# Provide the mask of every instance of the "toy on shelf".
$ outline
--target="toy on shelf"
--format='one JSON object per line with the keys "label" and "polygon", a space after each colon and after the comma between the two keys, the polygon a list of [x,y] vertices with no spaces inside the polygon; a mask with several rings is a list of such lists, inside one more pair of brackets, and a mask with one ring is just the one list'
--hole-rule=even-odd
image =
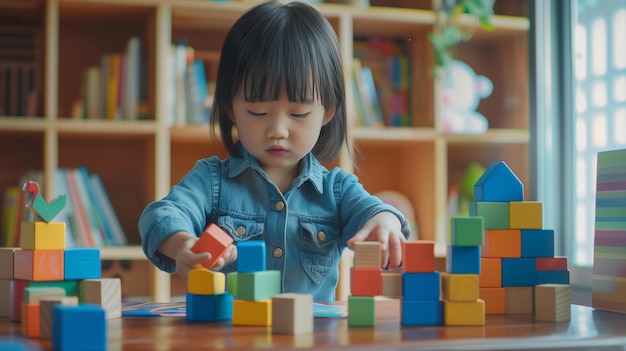
{"label": "toy on shelf", "polygon": [[462,61],[456,60],[452,60],[445,68],[443,87],[442,115],[443,119],[444,131],[448,133],[465,134],[481,134],[486,132],[488,128],[488,122],[485,116],[476,111],[481,100],[490,96],[493,90],[493,84],[489,78],[481,75],[477,75],[471,67]]}

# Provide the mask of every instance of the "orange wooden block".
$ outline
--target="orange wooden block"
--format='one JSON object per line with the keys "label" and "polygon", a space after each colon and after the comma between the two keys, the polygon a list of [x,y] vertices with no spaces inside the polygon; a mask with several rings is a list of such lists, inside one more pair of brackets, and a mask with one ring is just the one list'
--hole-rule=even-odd
{"label": "orange wooden block", "polygon": [[521,230],[507,229],[509,230],[485,230],[484,237],[484,243],[481,249],[481,253],[482,257],[518,258],[521,257]]}
{"label": "orange wooden block", "polygon": [[407,241],[402,243],[402,270],[405,272],[435,272],[435,265],[434,241],[424,240],[417,240],[415,241]]}
{"label": "orange wooden block", "polygon": [[64,250],[17,250],[14,256],[14,278],[19,279],[33,281],[53,281],[64,280]]}
{"label": "orange wooden block", "polygon": [[499,287],[494,288],[491,287],[487,288],[479,288],[479,298],[485,301],[485,314],[505,314],[506,310],[506,295],[505,288]]}
{"label": "orange wooden block", "polygon": [[30,338],[38,338],[40,334],[40,306],[39,302],[27,303],[24,301],[22,301],[22,313],[21,330],[24,335]]}
{"label": "orange wooden block", "polygon": [[351,294],[354,296],[373,296],[382,295],[382,269],[378,268],[353,267],[351,270]]}
{"label": "orange wooden block", "polygon": [[219,227],[215,224],[211,223],[205,230],[198,241],[194,245],[191,250],[196,253],[208,252],[212,255],[210,259],[202,264],[205,268],[210,269],[214,266],[215,262],[223,255],[228,247],[233,243],[233,239]]}
{"label": "orange wooden block", "polygon": [[536,258],[536,270],[539,271],[568,270],[568,264],[567,257],[563,256],[559,256],[555,257],[546,257]]}
{"label": "orange wooden block", "polygon": [[502,287],[502,267],[500,258],[487,258],[483,257],[481,260],[481,268],[479,276],[479,287]]}

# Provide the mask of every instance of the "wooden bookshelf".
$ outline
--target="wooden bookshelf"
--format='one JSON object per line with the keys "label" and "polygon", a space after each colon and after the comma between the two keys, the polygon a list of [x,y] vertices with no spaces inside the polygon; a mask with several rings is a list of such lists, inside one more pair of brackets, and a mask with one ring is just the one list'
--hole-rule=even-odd
{"label": "wooden bookshelf", "polygon": [[[21,174],[32,169],[44,170],[44,184],[52,184],[55,168],[85,166],[102,177],[132,248],[104,248],[103,257],[110,259],[142,259],[137,221],[145,205],[166,195],[172,185],[200,158],[226,154],[219,140],[211,140],[208,127],[172,125],[168,100],[172,84],[168,57],[171,43],[184,37],[203,59],[214,63],[226,33],[234,21],[251,5],[247,2],[232,1],[220,2],[183,0],[31,0],[26,7],[21,0],[0,1],[0,22],[22,20],[37,28],[41,37],[38,78],[43,88],[37,102],[41,112],[35,117],[0,116],[0,192],[15,184]],[[491,129],[485,135],[451,135],[444,133],[439,114],[440,83],[430,74],[433,65],[432,50],[427,38],[435,20],[431,1],[372,1],[369,8],[356,8],[335,2],[317,6],[337,31],[341,47],[346,77],[351,77],[354,37],[384,36],[404,42],[410,65],[410,117],[413,127],[364,128],[355,125],[354,95],[347,93],[348,114],[352,122],[351,140],[358,150],[358,167],[353,167],[343,155],[335,163],[358,175],[368,191],[396,190],[407,196],[415,208],[419,238],[440,241],[446,236],[448,188],[460,182],[469,162],[479,161],[485,165],[504,159],[520,178],[530,194],[529,133],[528,5],[526,1],[514,0],[495,5],[494,32],[481,31],[469,18],[464,23],[475,30],[472,40],[457,47],[457,57],[471,65],[477,73],[488,76],[496,87],[492,95],[481,102],[478,110],[488,118]],[[106,53],[123,51],[130,36],[141,37],[144,73],[146,121],[84,120],[71,118],[72,104],[79,96],[83,72]],[[154,297],[158,302],[169,300],[168,275],[155,272]],[[44,196],[50,199],[56,195],[54,186],[46,186]],[[347,287],[345,279],[338,290],[338,297],[346,297]],[[207,78],[214,78],[215,69],[207,69]],[[350,263],[343,262],[343,273]]]}

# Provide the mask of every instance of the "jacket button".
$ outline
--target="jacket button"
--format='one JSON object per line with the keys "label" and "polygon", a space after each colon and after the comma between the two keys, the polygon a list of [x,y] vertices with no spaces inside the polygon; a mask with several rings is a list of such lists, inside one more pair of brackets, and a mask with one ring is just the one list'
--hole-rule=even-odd
{"label": "jacket button", "polygon": [[240,226],[236,228],[236,234],[241,237],[242,236],[246,233],[246,230],[244,226]]}
{"label": "jacket button", "polygon": [[278,211],[282,211],[284,209],[285,205],[283,201],[278,201],[275,206],[275,209]]}
{"label": "jacket button", "polygon": [[325,239],[325,233],[322,231],[321,231],[317,233],[317,237],[319,241],[323,242]]}
{"label": "jacket button", "polygon": [[273,251],[273,255],[275,258],[279,258],[282,257],[283,253],[283,250],[280,248],[275,248]]}

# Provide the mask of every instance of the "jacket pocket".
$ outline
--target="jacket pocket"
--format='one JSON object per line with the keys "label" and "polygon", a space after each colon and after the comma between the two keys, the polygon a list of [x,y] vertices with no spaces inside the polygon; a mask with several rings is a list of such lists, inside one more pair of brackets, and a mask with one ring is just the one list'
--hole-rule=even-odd
{"label": "jacket pocket", "polygon": [[263,217],[237,217],[232,215],[218,217],[218,226],[228,233],[232,237],[235,242],[245,241],[252,239],[256,239],[263,234],[264,226],[264,221]]}
{"label": "jacket pocket", "polygon": [[338,226],[330,221],[324,219],[307,217],[300,217],[301,233],[300,249],[301,257],[301,263],[304,270],[316,285],[325,278],[335,267],[338,263],[339,257],[337,246],[340,237],[336,231]]}

